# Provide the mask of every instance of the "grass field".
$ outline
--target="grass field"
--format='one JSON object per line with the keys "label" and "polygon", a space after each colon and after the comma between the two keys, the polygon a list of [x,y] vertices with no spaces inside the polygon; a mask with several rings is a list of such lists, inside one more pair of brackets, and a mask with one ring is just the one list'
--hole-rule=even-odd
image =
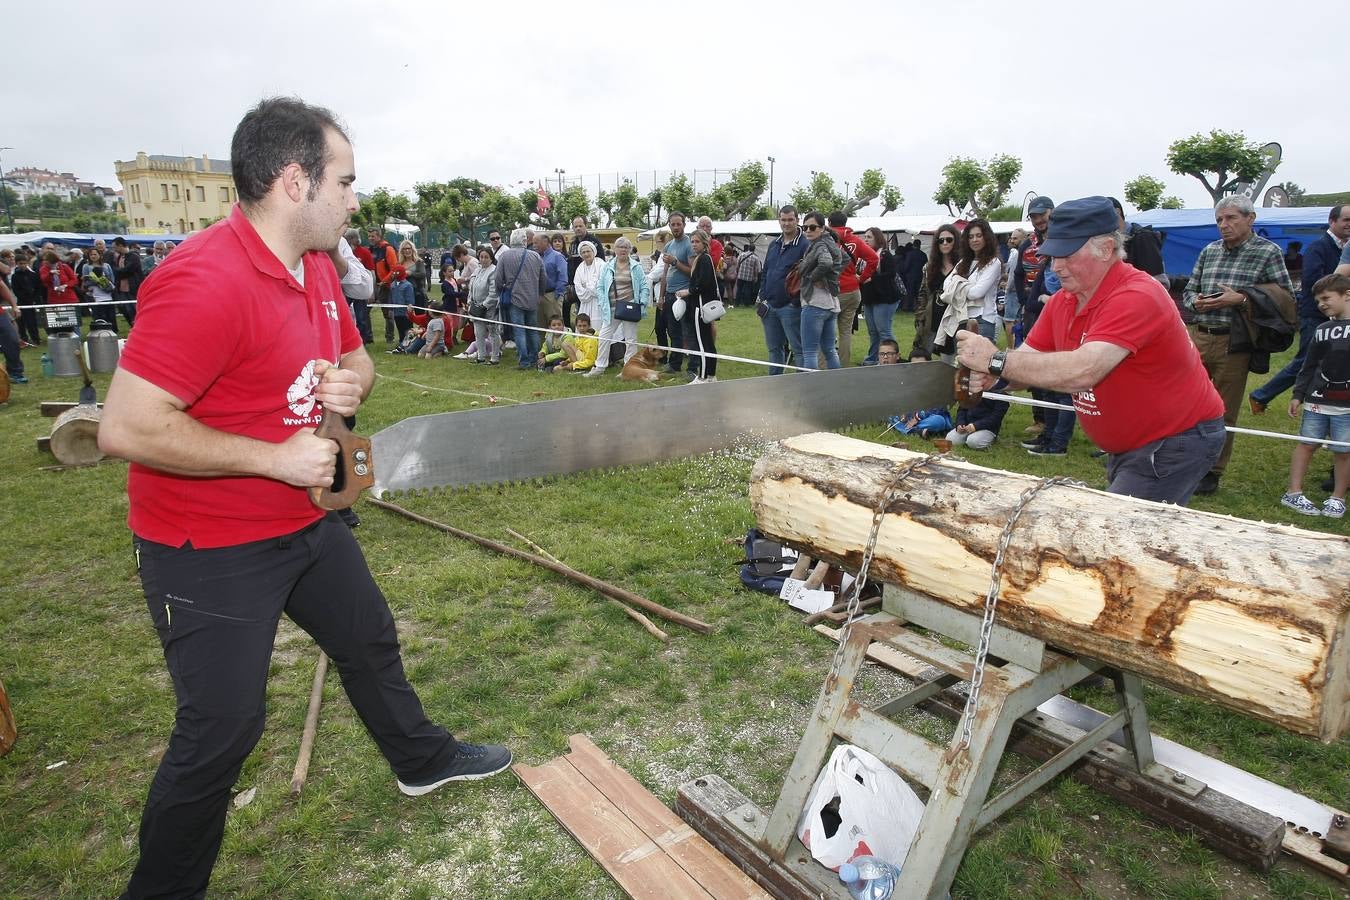
{"label": "grass field", "polygon": [[[364,504],[358,537],[399,621],[408,672],[431,715],[468,740],[506,742],[522,761],[536,764],[566,751],[566,735],[582,731],[666,802],[681,781],[710,772],[721,774],[763,806],[772,805],[834,650],[775,598],[742,589],[735,574],[739,548],[725,543],[752,524],[745,488],[754,452],[739,450],[625,472],[406,498],[401,502],[436,519],[509,543],[506,527],[523,532],[571,565],[713,623],[708,637],[672,626],[663,646],[610,606],[550,573],[486,552]],[[124,464],[50,473],[33,443],[52,423],[38,415],[38,400],[75,400],[79,379],[42,379],[36,349],[24,352],[32,379],[0,410],[1,496],[0,677],[7,686],[22,734],[14,752],[0,760],[0,897],[86,897],[117,895],[133,864],[139,809],[173,721],[173,696],[136,577],[125,522]],[[212,889],[220,897],[615,898],[619,890],[511,775],[414,799],[404,797],[330,675],[308,785],[298,803],[287,796],[317,650],[306,635],[283,622],[272,664],[267,728],[237,787],[258,790],[251,804],[232,810]],[[1346,887],[1285,860],[1269,876],[1253,873],[1069,780],[1060,779],[975,839],[953,891],[960,898],[1157,897],[1178,898],[1347,897]],[[1350,740],[1324,746],[1167,691],[1150,690],[1154,730],[1343,809],[1350,800]],[[382,379],[362,413],[360,430],[368,434],[410,415],[468,408],[488,395],[525,402],[622,388],[619,382],[388,356],[381,341],[372,348]],[[1291,449],[1286,443],[1240,436],[1222,491],[1194,502],[1197,508],[1339,532],[1345,522],[1298,517],[1278,505]],[[1030,411],[1012,410],[999,444],[973,459],[983,465],[1104,484],[1101,465],[1079,434],[1067,458],[1034,458],[1016,446]],[[719,328],[723,353],[763,356],[758,321],[749,310],[732,310]],[[1292,419],[1270,414],[1242,423],[1292,432]],[[759,374],[750,364],[727,364],[723,379]]]}

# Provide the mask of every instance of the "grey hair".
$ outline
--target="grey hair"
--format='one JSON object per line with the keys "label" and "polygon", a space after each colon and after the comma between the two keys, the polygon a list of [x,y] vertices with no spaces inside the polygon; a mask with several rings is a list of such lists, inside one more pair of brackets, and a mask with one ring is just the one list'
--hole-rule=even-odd
{"label": "grey hair", "polygon": [[1117,230],[1109,233],[1092,237],[1088,242],[1102,260],[1122,260],[1126,257],[1124,248],[1126,237],[1124,232]]}
{"label": "grey hair", "polygon": [[513,229],[509,238],[509,246],[513,248],[523,248],[526,243],[527,237],[532,229],[522,228]]}
{"label": "grey hair", "polygon": [[617,250],[621,245],[631,250],[633,249],[633,243],[625,236],[621,236],[613,242],[612,247]]}
{"label": "grey hair", "polygon": [[1243,194],[1232,194],[1222,199],[1215,205],[1214,210],[1216,214],[1225,209],[1234,209],[1244,215],[1255,215],[1255,209],[1251,198]]}
{"label": "grey hair", "polygon": [[347,228],[345,231],[343,236],[347,241],[359,243],[360,239],[360,234],[358,230],[354,228]]}

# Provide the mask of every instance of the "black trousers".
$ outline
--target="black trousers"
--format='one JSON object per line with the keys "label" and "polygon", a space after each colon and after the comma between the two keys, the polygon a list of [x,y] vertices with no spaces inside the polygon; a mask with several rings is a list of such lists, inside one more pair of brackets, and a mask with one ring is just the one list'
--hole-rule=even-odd
{"label": "black trousers", "polygon": [[[713,325],[702,321],[699,307],[691,305],[686,311],[684,318],[678,324],[682,325],[684,346],[687,351],[699,351],[712,354],[716,353]],[[686,354],[688,372],[696,374],[699,378],[715,377],[718,360],[691,352]]]}
{"label": "black trousers", "polygon": [[674,318],[671,312],[671,307],[675,299],[673,292],[666,292],[665,301],[660,309],[656,310],[654,327],[658,345],[669,349],[665,365],[678,372],[681,368],[684,360],[683,354],[673,352],[684,348],[683,327],[680,320]]}
{"label": "black trousers", "polygon": [[266,684],[276,627],[283,612],[310,634],[333,661],[350,701],[397,776],[406,781],[426,780],[444,769],[457,746],[449,733],[426,718],[418,698],[405,677],[393,617],[349,528],[334,513],[289,536],[216,549],[175,548],[137,538],[133,542],[150,615],[161,642],[177,700],[177,715],[169,744],[150,788],[139,832],[140,857],[124,897],[203,897],[221,843],[231,788],[263,729]]}

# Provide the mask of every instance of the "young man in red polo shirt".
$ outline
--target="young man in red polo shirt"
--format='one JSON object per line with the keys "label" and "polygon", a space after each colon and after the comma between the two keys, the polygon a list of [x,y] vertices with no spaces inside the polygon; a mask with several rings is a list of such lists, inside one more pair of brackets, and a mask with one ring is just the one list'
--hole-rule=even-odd
{"label": "young man in red polo shirt", "polygon": [[1125,263],[1116,213],[1107,197],[1091,197],[1063,204],[1055,209],[1040,254],[1050,258],[1063,287],[1050,298],[1023,345],[1012,351],[999,351],[991,342],[975,333],[958,333],[958,360],[982,376],[972,376],[972,389],[985,391],[1001,376],[1013,383],[1069,393],[1085,434],[1108,453],[1108,491],[1184,506],[1221,451],[1225,440],[1222,401],[1210,380],[1171,299],[1155,279]]}
{"label": "young man in red polo shirt", "polygon": [[[312,636],[336,664],[350,701],[392,768],[405,795],[424,794],[449,781],[481,778],[508,767],[512,755],[502,747],[462,744],[427,718],[403,671],[393,618],[348,527],[309,503],[307,488],[332,485],[337,445],[313,434],[325,411],[352,416],[373,385],[374,370],[347,308],[331,257],[347,217],[356,210],[352,146],[330,112],[292,99],[270,99],[248,112],[235,131],[230,162],[241,202],[226,220],[198,234],[166,259],[141,293],[138,322],[109,389],[98,440],[105,452],[130,460],[128,519],[143,589],[177,695],[177,721],[143,809],[139,860],[124,897],[204,896],[222,837],[231,786],[262,731],[267,673],[278,620],[283,612]],[[185,317],[213,338],[191,344],[177,339]]]}

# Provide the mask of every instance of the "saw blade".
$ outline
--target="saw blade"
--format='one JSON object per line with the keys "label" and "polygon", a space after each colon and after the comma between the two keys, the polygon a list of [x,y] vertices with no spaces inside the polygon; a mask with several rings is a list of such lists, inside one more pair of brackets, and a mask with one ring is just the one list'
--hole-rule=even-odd
{"label": "saw blade", "polygon": [[377,432],[372,438],[376,466],[375,497],[398,491],[501,483],[679,459],[733,447],[739,442],[775,440],[798,434],[878,422],[888,416],[953,402],[953,369],[940,361],[819,371],[800,375],[762,376],[713,383],[607,393],[504,407],[493,407],[411,417]]}

